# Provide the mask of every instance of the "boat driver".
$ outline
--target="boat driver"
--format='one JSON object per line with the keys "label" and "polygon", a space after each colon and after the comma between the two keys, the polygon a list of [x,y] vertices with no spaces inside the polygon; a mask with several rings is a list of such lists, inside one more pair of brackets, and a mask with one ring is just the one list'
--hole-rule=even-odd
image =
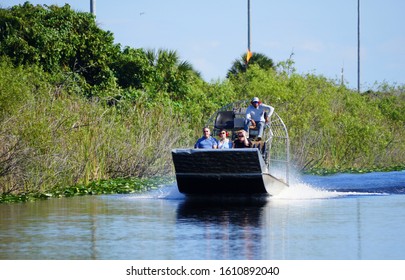
{"label": "boat driver", "polygon": [[247,134],[248,137],[249,135],[249,128],[250,126],[254,126],[258,128],[258,133],[257,140],[261,140],[263,133],[265,125],[266,120],[265,117],[265,112],[268,111],[267,116],[266,118],[270,118],[274,111],[274,107],[261,103],[261,102],[258,97],[254,97],[251,101],[251,105],[247,108],[246,113],[245,122],[245,126],[244,128]]}

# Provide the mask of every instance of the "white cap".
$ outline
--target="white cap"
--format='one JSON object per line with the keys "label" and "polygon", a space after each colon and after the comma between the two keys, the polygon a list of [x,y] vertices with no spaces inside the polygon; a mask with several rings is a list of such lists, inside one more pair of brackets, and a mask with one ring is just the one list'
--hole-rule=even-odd
{"label": "white cap", "polygon": [[259,98],[258,97],[254,97],[251,102],[260,102]]}

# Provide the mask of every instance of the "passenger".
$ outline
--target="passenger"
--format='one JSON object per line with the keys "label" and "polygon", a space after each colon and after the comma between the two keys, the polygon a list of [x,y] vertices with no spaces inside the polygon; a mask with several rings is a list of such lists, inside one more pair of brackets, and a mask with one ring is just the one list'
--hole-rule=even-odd
{"label": "passenger", "polygon": [[[263,135],[264,128],[265,124],[266,121],[267,123],[267,118],[270,118],[274,111],[274,107],[264,104],[261,103],[258,97],[254,97],[251,101],[251,106],[250,104],[246,111],[245,124],[245,132],[246,130],[248,137],[249,135],[249,126],[253,126],[258,128],[258,133],[257,140],[259,140],[260,141]],[[269,111],[265,117],[266,110],[268,110]]]}
{"label": "passenger", "polygon": [[237,139],[234,140],[233,144],[233,148],[252,148],[252,144],[251,140],[247,138],[247,134],[245,130],[241,130],[237,132]]}
{"label": "passenger", "polygon": [[211,136],[210,135],[210,130],[208,127],[204,127],[203,130],[203,136],[197,140],[197,141],[194,146],[194,148],[199,149],[216,149],[218,145],[217,140]]}
{"label": "passenger", "polygon": [[220,138],[218,142],[218,149],[228,149],[232,148],[232,142],[227,138],[229,135],[229,134],[225,129],[221,129],[219,135]]}

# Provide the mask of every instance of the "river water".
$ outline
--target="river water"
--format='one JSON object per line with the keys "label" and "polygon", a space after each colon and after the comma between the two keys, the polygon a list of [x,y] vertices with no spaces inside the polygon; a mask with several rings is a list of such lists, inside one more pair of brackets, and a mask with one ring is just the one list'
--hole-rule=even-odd
{"label": "river water", "polygon": [[90,260],[94,259],[115,260],[181,260],[185,259],[200,260],[238,260],[249,259],[262,260],[266,259],[287,260],[381,260],[405,260],[405,171],[361,174],[341,174],[329,176],[304,176],[296,178],[289,189],[274,197],[243,199],[230,197],[218,199],[190,199],[178,193],[176,185],[169,185],[142,194],[128,195],[89,196],[46,200],[28,203],[0,205],[0,259],[49,260]]}

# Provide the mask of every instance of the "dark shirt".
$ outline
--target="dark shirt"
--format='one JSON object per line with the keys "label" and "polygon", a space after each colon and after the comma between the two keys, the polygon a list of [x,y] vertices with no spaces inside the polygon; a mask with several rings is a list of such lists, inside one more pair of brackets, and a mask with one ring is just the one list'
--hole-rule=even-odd
{"label": "dark shirt", "polygon": [[250,148],[252,147],[252,143],[250,139],[247,139],[249,144],[247,145],[249,146],[245,146],[244,140],[242,141],[239,140],[239,139],[235,139],[237,140],[234,140],[234,148]]}

